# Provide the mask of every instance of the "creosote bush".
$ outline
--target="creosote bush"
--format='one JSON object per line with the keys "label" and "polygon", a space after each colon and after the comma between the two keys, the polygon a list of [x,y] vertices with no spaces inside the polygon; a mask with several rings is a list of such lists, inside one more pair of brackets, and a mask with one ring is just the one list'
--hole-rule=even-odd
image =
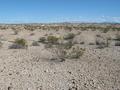
{"label": "creosote bush", "polygon": [[11,49],[26,49],[28,47],[27,42],[25,39],[16,39],[12,45],[8,47]]}

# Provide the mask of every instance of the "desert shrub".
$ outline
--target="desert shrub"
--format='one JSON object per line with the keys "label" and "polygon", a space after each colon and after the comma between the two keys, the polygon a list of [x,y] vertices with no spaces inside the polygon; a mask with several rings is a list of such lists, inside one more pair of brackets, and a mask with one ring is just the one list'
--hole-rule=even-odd
{"label": "desert shrub", "polygon": [[38,42],[45,43],[46,39],[45,37],[40,37],[38,41]]}
{"label": "desert shrub", "polygon": [[67,50],[63,49],[65,48],[60,45],[55,46],[57,47],[52,48],[52,52],[54,53],[56,59],[63,61],[65,60],[67,52],[65,51]]}
{"label": "desert shrub", "polygon": [[74,35],[76,34],[70,33],[64,36],[65,41],[66,40],[72,39],[76,36]]}
{"label": "desert shrub", "polygon": [[54,53],[55,57],[54,59],[57,59],[63,61],[66,59],[77,59],[81,57],[84,53],[85,49],[84,49],[77,47],[72,48],[68,50],[69,49],[65,49],[62,45],[58,45],[55,47],[51,48],[51,52]]}
{"label": "desert shrub", "polygon": [[81,57],[84,53],[85,49],[77,47],[73,47],[75,48],[72,48],[70,52],[68,53],[67,58],[73,59],[77,59]]}
{"label": "desert shrub", "polygon": [[27,42],[25,39],[16,39],[12,45],[8,47],[11,49],[24,49],[28,47]]}
{"label": "desert shrub", "polygon": [[57,44],[58,43],[58,39],[60,39],[55,36],[48,36],[47,39],[48,43]]}
{"label": "desert shrub", "polygon": [[39,43],[37,41],[33,41],[32,44],[32,46],[39,46]]}

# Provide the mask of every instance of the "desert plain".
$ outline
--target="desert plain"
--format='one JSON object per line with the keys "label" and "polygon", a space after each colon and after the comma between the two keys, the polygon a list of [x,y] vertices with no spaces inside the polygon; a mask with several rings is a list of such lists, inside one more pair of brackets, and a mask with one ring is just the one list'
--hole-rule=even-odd
{"label": "desert plain", "polygon": [[107,23],[99,24],[76,24],[66,23],[62,24],[57,24],[1,24],[0,27],[0,90],[120,90],[120,24],[105,24]]}

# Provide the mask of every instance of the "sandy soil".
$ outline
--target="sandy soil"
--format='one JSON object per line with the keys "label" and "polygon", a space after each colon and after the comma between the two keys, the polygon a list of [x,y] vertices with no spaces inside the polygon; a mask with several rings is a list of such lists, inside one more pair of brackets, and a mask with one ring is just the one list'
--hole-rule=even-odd
{"label": "sandy soil", "polygon": [[[96,45],[89,45],[90,43],[94,44],[96,39],[96,35],[100,35],[104,38],[108,37],[108,36],[112,37],[119,32],[113,31],[111,31],[106,33],[102,33],[99,31],[90,31],[92,30],[85,31],[77,30],[79,31],[72,30],[71,32],[76,33],[74,34],[81,33],[81,34],[76,36],[73,41],[78,43],[75,45],[79,45],[81,47],[85,48],[85,51],[83,55],[78,59],[66,59],[65,61],[61,62],[60,62],[56,60],[52,60],[50,59],[52,55],[44,46],[41,42],[39,46],[31,46],[32,41],[36,41],[41,37],[47,35],[45,34],[51,35],[55,35],[62,36],[70,32],[71,31],[61,30],[58,31],[52,30],[47,31],[43,30],[36,30],[32,31],[26,30],[21,31],[16,35],[14,35],[14,31],[12,30],[0,30],[1,41],[3,45],[0,50],[0,90],[120,90],[120,46],[115,46],[111,44],[107,47],[102,49],[98,49]],[[10,49],[8,48],[12,43],[16,38],[23,38],[27,40],[29,45],[28,49]],[[80,42],[84,41],[85,43],[81,45]],[[34,33],[34,36],[29,34]]]}

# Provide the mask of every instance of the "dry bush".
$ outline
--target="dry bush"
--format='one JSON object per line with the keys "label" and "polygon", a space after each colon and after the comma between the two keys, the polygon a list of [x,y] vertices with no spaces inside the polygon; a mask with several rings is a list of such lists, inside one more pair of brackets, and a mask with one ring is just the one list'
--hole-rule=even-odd
{"label": "dry bush", "polygon": [[84,54],[85,50],[86,49],[80,48],[77,46],[75,47],[73,47],[67,55],[67,58],[72,59],[78,59],[79,58]]}
{"label": "dry bush", "polygon": [[57,60],[65,61],[65,59],[79,59],[84,53],[85,49],[79,48],[80,47],[75,47],[70,49],[66,49],[62,46],[64,45],[57,45],[54,47],[50,48],[50,50],[55,56],[55,57],[51,59],[54,60],[56,59]]}
{"label": "dry bush", "polygon": [[55,57],[55,59],[63,61],[65,60],[67,52],[66,51],[62,46],[58,45],[52,48],[52,53],[54,53]]}

